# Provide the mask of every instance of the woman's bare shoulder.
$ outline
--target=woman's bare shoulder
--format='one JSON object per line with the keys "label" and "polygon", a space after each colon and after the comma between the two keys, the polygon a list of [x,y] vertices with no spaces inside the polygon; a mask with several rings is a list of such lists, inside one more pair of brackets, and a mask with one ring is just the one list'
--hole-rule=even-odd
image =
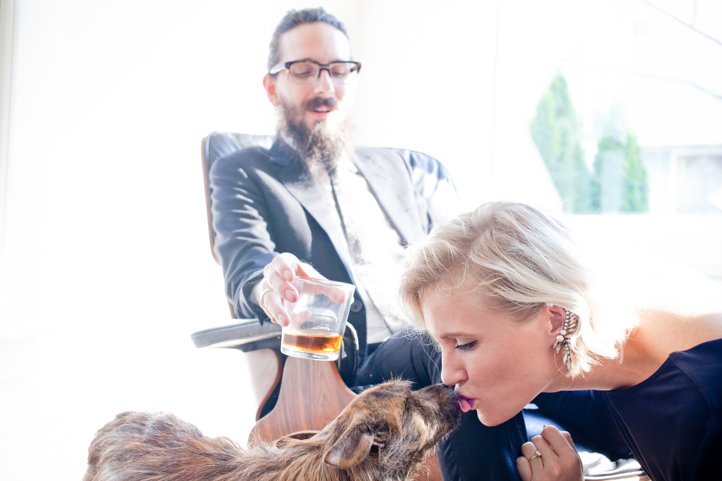
{"label": "woman's bare shoulder", "polygon": [[639,316],[638,335],[650,352],[655,353],[656,357],[666,358],[670,353],[677,351],[683,351],[708,341],[722,338],[722,312],[708,312],[704,313],[665,309],[646,308],[638,312]]}

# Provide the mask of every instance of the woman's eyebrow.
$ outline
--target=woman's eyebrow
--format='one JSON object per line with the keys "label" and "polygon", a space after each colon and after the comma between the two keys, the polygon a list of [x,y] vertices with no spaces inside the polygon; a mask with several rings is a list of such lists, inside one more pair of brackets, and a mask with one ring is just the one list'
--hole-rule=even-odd
{"label": "woman's eyebrow", "polygon": [[441,339],[455,338],[466,337],[471,337],[473,336],[469,333],[461,332],[447,332],[449,333],[444,333],[438,337]]}

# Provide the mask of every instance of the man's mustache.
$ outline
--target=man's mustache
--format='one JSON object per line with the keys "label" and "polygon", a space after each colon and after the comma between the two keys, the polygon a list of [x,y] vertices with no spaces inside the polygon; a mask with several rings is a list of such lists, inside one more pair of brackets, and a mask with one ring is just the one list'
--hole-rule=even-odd
{"label": "man's mustache", "polygon": [[307,110],[315,110],[319,108],[325,107],[331,109],[335,109],[337,104],[336,98],[332,97],[323,98],[321,97],[314,97],[307,102],[305,106]]}

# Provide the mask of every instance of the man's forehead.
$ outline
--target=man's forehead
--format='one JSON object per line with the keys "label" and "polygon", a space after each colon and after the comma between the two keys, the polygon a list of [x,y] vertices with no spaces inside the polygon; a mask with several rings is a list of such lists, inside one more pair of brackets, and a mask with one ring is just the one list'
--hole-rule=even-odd
{"label": "man's forehead", "polygon": [[286,32],[281,36],[279,44],[280,48],[280,56],[282,61],[288,61],[309,58],[321,62],[326,62],[334,60],[346,60],[351,59],[351,50],[349,41],[343,32],[328,24],[319,22],[300,25]]}

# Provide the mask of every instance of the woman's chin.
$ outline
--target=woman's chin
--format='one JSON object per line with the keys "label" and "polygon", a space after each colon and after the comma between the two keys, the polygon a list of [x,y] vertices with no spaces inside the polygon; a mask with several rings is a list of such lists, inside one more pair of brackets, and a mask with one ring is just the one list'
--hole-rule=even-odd
{"label": "woman's chin", "polygon": [[488,427],[492,427],[497,426],[501,424],[510,419],[510,417],[503,418],[503,416],[499,416],[498,413],[494,413],[484,412],[478,408],[476,411],[477,417],[482,424]]}

